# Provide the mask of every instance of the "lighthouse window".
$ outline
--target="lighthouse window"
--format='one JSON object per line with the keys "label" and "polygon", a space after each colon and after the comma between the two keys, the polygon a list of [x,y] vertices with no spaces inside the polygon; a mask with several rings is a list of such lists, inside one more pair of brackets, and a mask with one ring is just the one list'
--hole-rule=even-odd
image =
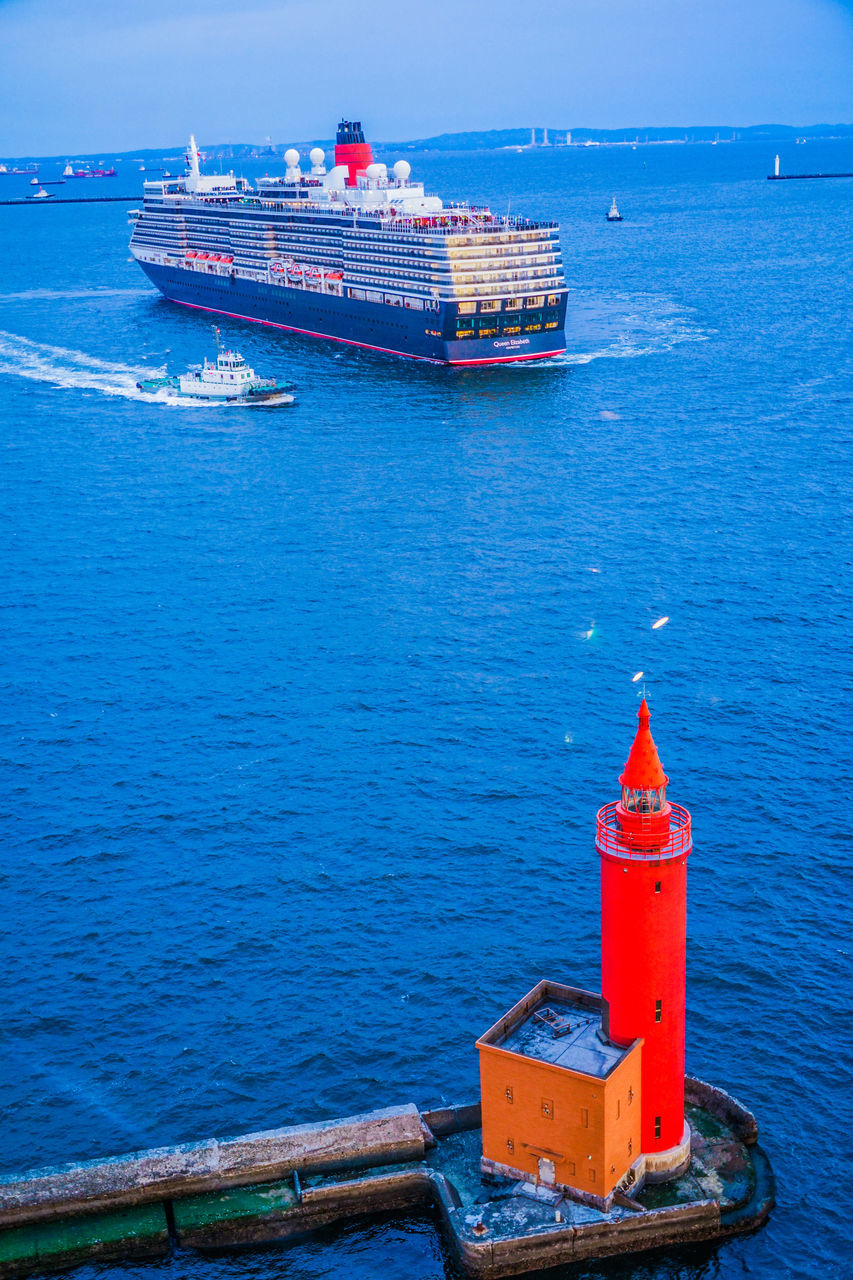
{"label": "lighthouse window", "polygon": [[589,1127],[589,1112],[587,1108],[581,1108],[581,1123],[582,1127]]}
{"label": "lighthouse window", "polygon": [[662,1001],[658,999],[655,1003],[655,1020],[657,1023],[661,1022],[662,1016]]}
{"label": "lighthouse window", "polygon": [[661,881],[656,881],[654,887],[654,891],[657,895],[661,893]]}
{"label": "lighthouse window", "polygon": [[543,1098],[541,1101],[541,1111],[544,1118],[552,1119],[554,1114],[554,1107],[553,1100]]}
{"label": "lighthouse window", "polygon": [[656,1115],[655,1120],[655,1138],[658,1139],[661,1137],[661,1117]]}
{"label": "lighthouse window", "polygon": [[509,1104],[513,1103],[513,1090],[511,1086],[508,1086],[505,1091],[506,1100]]}

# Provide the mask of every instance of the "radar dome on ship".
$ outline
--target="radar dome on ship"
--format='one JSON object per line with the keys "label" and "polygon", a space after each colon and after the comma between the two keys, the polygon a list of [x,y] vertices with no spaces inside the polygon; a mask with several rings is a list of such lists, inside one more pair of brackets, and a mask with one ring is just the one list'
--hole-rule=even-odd
{"label": "radar dome on ship", "polygon": [[393,166],[393,171],[396,178],[401,181],[405,181],[409,176],[411,172],[411,165],[406,160],[400,159]]}
{"label": "radar dome on ship", "polygon": [[369,164],[365,172],[368,179],[376,180],[385,178],[387,175],[387,168],[385,164],[377,162]]}
{"label": "radar dome on ship", "polygon": [[294,148],[289,148],[284,154],[285,163],[290,167],[296,167],[299,162],[299,152]]}
{"label": "radar dome on ship", "polygon": [[323,149],[319,147],[316,147],[311,149],[309,156],[312,165],[316,166],[323,165],[325,158],[325,153]]}

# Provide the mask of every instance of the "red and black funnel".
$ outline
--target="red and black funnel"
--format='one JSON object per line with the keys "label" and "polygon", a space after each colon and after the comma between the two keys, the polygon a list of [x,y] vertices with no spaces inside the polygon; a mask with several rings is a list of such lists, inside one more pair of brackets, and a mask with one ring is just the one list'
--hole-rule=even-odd
{"label": "red and black funnel", "polygon": [[335,165],[347,165],[348,169],[347,186],[355,186],[357,173],[363,173],[372,162],[372,154],[371,147],[365,140],[361,122],[342,120],[338,125],[335,148]]}

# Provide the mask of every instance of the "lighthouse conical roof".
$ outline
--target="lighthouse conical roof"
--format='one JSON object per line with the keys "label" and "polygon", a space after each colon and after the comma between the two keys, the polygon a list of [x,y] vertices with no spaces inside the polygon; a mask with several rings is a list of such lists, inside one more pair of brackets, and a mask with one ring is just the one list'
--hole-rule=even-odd
{"label": "lighthouse conical roof", "polygon": [[638,712],[639,726],[620,781],[623,786],[636,790],[654,790],[666,784],[668,779],[663,770],[649,726],[649,708],[644,697]]}

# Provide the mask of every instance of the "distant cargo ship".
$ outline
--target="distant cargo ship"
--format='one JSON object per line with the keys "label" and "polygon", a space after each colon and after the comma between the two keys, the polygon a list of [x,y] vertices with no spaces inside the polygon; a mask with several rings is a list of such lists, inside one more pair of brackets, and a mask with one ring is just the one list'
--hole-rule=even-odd
{"label": "distant cargo ship", "polygon": [[186,177],[144,182],[144,209],[132,211],[131,253],[166,298],[185,305],[386,352],[445,364],[474,365],[543,358],[565,351],[566,290],[557,223],[496,216],[486,208],[444,203],[410,178],[410,164],[398,159],[390,174],[384,164],[375,163],[359,122],[342,121],[338,128],[333,168],[327,172],[323,150],[312,149],[310,174],[303,174],[297,150],[286,151],[284,177],[260,178],[254,189],[244,177],[202,174],[195,138],[190,138]]}

